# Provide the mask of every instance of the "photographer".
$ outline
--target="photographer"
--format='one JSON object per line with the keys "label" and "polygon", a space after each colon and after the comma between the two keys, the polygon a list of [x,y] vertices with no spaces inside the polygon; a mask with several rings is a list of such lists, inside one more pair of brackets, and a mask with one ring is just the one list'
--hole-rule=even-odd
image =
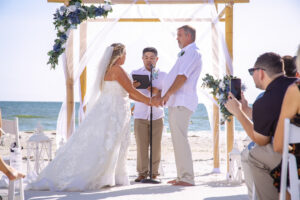
{"label": "photographer", "polygon": [[[254,81],[257,88],[265,90],[265,92],[263,96],[255,101],[253,105],[252,116],[252,121],[242,109],[242,104],[230,93],[228,97],[228,100],[225,106],[240,122],[247,134],[256,144],[253,148],[249,150],[249,154],[247,159],[250,170],[248,176],[252,178],[255,185],[255,191],[256,189],[258,199],[265,200],[278,199],[278,193],[273,185],[273,181],[269,174],[271,170],[277,166],[281,160],[281,154],[274,152],[272,144],[272,140],[276,127],[280,112],[281,106],[285,92],[289,85],[297,79],[293,78],[288,78],[284,76],[284,67],[282,58],[278,54],[272,53],[265,53],[257,58],[254,67],[248,70]],[[251,186],[247,185],[251,191]]]}

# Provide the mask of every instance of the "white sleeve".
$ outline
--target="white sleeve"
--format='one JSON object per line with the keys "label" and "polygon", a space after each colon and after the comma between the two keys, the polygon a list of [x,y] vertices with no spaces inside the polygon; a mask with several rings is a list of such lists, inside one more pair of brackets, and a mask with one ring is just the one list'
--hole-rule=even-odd
{"label": "white sleeve", "polygon": [[187,77],[185,78],[189,78],[191,74],[193,74],[197,69],[197,68],[201,67],[201,63],[202,63],[201,59],[201,55],[196,51],[192,52],[190,52],[185,55],[182,55],[185,57],[183,57],[179,68],[178,75],[183,75]]}

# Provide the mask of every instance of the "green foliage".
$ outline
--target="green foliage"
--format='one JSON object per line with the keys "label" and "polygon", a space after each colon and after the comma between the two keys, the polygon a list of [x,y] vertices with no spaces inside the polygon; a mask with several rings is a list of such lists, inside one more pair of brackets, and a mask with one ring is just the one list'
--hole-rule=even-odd
{"label": "green foliage", "polygon": [[71,29],[76,29],[78,25],[89,18],[95,18],[100,16],[107,17],[108,13],[112,11],[111,3],[107,1],[104,5],[100,5],[99,7],[92,5],[89,7],[82,5],[82,0],[72,0],[69,2],[69,6],[62,6],[58,9],[56,11],[54,15],[54,21],[53,23],[57,31],[56,38],[54,42],[53,50],[48,52],[49,59],[47,64],[50,64],[52,69],[54,69],[58,63],[58,59],[60,55],[64,53],[65,49],[65,44],[68,38],[69,33]]}
{"label": "green foliage", "polygon": [[236,78],[238,78],[230,75],[227,75],[222,78],[224,79],[215,79],[212,75],[206,74],[204,78],[202,79],[203,81],[202,87],[211,89],[210,90],[210,93],[216,98],[219,105],[220,111],[222,115],[221,119],[220,120],[220,124],[224,124],[226,120],[227,121],[230,121],[230,116],[232,116],[232,114],[228,111],[224,105],[226,103],[230,89],[230,83],[231,79]]}

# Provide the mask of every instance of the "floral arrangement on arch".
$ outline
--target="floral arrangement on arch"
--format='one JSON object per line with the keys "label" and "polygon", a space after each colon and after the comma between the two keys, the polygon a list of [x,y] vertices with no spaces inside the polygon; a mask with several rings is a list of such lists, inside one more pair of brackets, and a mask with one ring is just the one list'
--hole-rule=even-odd
{"label": "floral arrangement on arch", "polygon": [[54,42],[53,50],[48,52],[49,60],[47,64],[50,64],[52,69],[54,69],[58,63],[58,58],[65,50],[64,44],[66,43],[71,28],[72,29],[76,29],[79,24],[89,18],[95,18],[101,16],[106,17],[110,11],[112,13],[112,9],[110,0],[106,0],[104,5],[97,7],[93,5],[89,6],[82,5],[82,0],[70,0],[68,6],[62,6],[58,9],[56,11],[54,15],[54,20],[53,24],[54,24],[57,31],[57,37]]}
{"label": "floral arrangement on arch", "polygon": [[[220,124],[223,125],[226,121],[230,121],[230,116],[232,116],[232,114],[228,111],[224,105],[226,102],[228,98],[228,94],[230,91],[230,85],[231,79],[236,79],[237,77],[231,75],[227,75],[225,76],[221,79],[215,79],[212,75],[206,74],[204,78],[202,79],[203,81],[202,87],[207,88],[208,88],[212,91],[210,93],[215,97],[219,105],[221,114]],[[246,87],[242,83],[241,91],[245,91]]]}

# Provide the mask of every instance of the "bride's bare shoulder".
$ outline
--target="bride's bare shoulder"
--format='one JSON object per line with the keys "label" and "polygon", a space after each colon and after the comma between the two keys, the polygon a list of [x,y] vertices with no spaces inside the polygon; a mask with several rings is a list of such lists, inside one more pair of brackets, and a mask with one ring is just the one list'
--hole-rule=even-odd
{"label": "bride's bare shoulder", "polygon": [[120,66],[114,66],[112,67],[107,71],[105,79],[115,80],[123,77],[126,76],[126,73],[124,69]]}
{"label": "bride's bare shoulder", "polygon": [[126,73],[124,69],[120,66],[116,66],[111,68],[115,68],[113,70],[115,71],[113,72],[119,75],[126,75]]}

